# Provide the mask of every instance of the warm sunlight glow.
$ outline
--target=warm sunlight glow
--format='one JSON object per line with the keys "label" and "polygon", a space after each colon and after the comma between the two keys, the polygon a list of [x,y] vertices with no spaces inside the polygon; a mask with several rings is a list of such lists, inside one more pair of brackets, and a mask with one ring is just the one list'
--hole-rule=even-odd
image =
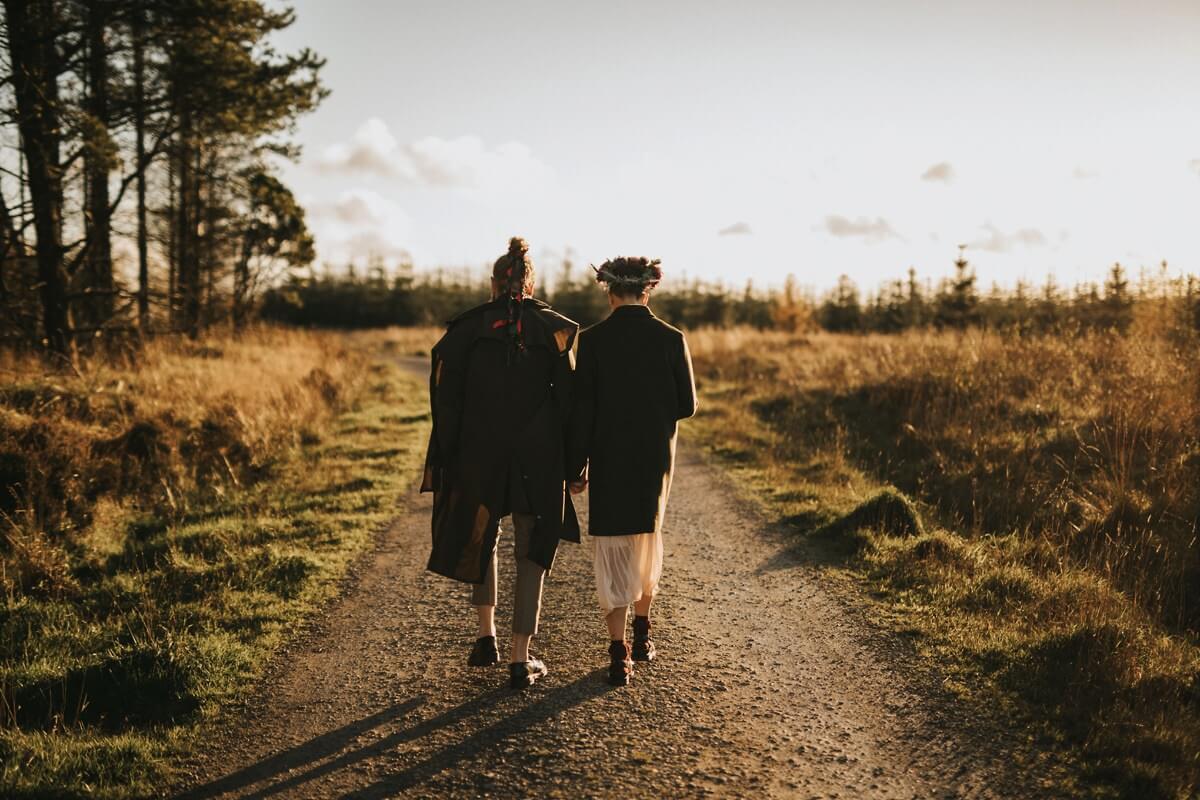
{"label": "warm sunlight glow", "polygon": [[1200,252],[1194,216],[1200,197],[1199,11],[1191,3],[1162,0],[1139,4],[1066,0],[1020,5],[978,2],[795,2],[614,4],[601,17],[573,4],[538,2],[459,4],[299,1],[299,22],[282,40],[312,46],[329,58],[330,99],[299,127],[305,155],[286,177],[310,206],[320,258],[334,266],[378,256],[390,264],[410,257],[418,267],[482,265],[513,232],[529,237],[535,257],[556,258],[571,247],[577,258],[594,262],[618,253],[643,253],[662,258],[668,275],[777,285],[791,272],[805,285],[823,290],[844,272],[868,289],[915,266],[924,277],[948,275],[957,243],[964,243],[984,285],[1055,275],[1063,285],[1100,277],[1113,262],[1156,270],[1164,258],[1175,271],[1196,271]]}

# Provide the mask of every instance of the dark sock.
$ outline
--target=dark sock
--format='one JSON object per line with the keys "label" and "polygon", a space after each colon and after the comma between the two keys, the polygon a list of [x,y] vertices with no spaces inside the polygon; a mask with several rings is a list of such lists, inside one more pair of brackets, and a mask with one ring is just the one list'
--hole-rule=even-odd
{"label": "dark sock", "polygon": [[626,640],[622,639],[618,640],[611,640],[609,651],[610,655],[619,655],[623,658],[629,653],[629,646]]}
{"label": "dark sock", "polygon": [[635,616],[633,622],[633,630],[635,635],[644,637],[649,635],[650,627],[650,621],[648,616]]}

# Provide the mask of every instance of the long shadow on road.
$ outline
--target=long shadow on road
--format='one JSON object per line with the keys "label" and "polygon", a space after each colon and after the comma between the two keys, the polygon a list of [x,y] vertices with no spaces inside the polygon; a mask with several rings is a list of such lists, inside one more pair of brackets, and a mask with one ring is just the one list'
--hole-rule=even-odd
{"label": "long shadow on road", "polygon": [[237,791],[312,763],[341,750],[350,742],[367,731],[406,715],[423,704],[427,698],[420,696],[394,704],[362,719],[323,734],[309,741],[282,751],[221,778],[178,795],[179,800],[201,800]]}
{"label": "long shadow on road", "polygon": [[[231,794],[238,795],[257,785],[251,794],[255,797],[266,797],[295,790],[302,785],[383,755],[402,743],[418,740],[440,729],[486,713],[513,692],[506,688],[492,688],[427,720],[415,723],[362,747],[345,749],[361,736],[410,714],[427,702],[426,696],[416,696],[278,753],[178,796],[179,800],[203,800]],[[440,749],[418,763],[354,793],[356,797],[392,797],[399,791],[417,785],[512,736],[519,736],[570,708],[602,695],[611,690],[602,680],[604,670],[598,669],[565,686],[548,691],[492,724]]]}
{"label": "long shadow on road", "polygon": [[[416,764],[387,776],[373,784],[353,793],[355,798],[389,798],[429,780],[463,760],[484,752],[492,751],[499,743],[510,737],[520,736],[548,721],[567,709],[612,691],[603,679],[605,669],[597,669],[568,685],[549,692],[534,702],[520,707],[517,711],[474,733],[461,740],[442,748]],[[446,714],[453,714],[456,709]]]}

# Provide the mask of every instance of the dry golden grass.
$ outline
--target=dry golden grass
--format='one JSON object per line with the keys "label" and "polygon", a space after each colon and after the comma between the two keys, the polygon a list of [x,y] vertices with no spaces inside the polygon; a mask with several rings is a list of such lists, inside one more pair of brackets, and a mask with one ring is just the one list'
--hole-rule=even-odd
{"label": "dry golden grass", "polygon": [[[1076,789],[1122,796],[1186,796],[1197,788],[1200,766],[1200,372],[1193,341],[1163,335],[1012,338],[988,333],[882,336],[790,335],[739,330],[701,330],[689,336],[705,403],[700,429],[713,448],[746,478],[769,508],[821,541],[836,541],[851,566],[884,596],[900,624],[924,631],[923,650],[953,668],[971,692],[996,692],[1042,722],[1044,735],[1082,753],[1089,781]],[[865,520],[863,500],[891,485],[917,500],[930,532],[903,536]],[[1153,320],[1140,320],[1135,330],[1149,330]]]}
{"label": "dry golden grass", "polygon": [[246,691],[272,653],[307,612],[333,595],[348,565],[371,541],[373,531],[395,515],[397,499],[417,481],[429,424],[421,383],[404,372],[374,337],[263,328],[236,340],[216,335],[199,344],[161,340],[130,356],[82,361],[71,372],[47,371],[40,362],[4,355],[0,388],[0,682],[0,795],[7,797],[159,797],[170,776],[171,762],[222,704]]}
{"label": "dry golden grass", "polygon": [[70,370],[50,370],[37,358],[0,354],[0,527],[7,543],[5,558],[0,558],[0,582],[9,593],[30,590],[55,591],[69,588],[70,582],[58,566],[75,536],[89,528],[96,511],[111,502],[176,515],[186,512],[190,501],[262,477],[274,458],[311,437],[363,380],[362,357],[337,336],[262,328],[237,338],[215,337],[199,344],[177,339],[159,339],[128,355],[79,360]]}

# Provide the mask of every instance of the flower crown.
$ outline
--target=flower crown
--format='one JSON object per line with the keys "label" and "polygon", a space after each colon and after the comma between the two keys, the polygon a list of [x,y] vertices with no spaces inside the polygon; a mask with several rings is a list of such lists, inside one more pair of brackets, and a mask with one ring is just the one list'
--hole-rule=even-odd
{"label": "flower crown", "polygon": [[[612,285],[638,286],[652,289],[661,281],[662,275],[659,259],[631,258],[618,258],[603,263],[600,267],[592,266],[597,282]],[[618,274],[617,269],[625,274]]]}

